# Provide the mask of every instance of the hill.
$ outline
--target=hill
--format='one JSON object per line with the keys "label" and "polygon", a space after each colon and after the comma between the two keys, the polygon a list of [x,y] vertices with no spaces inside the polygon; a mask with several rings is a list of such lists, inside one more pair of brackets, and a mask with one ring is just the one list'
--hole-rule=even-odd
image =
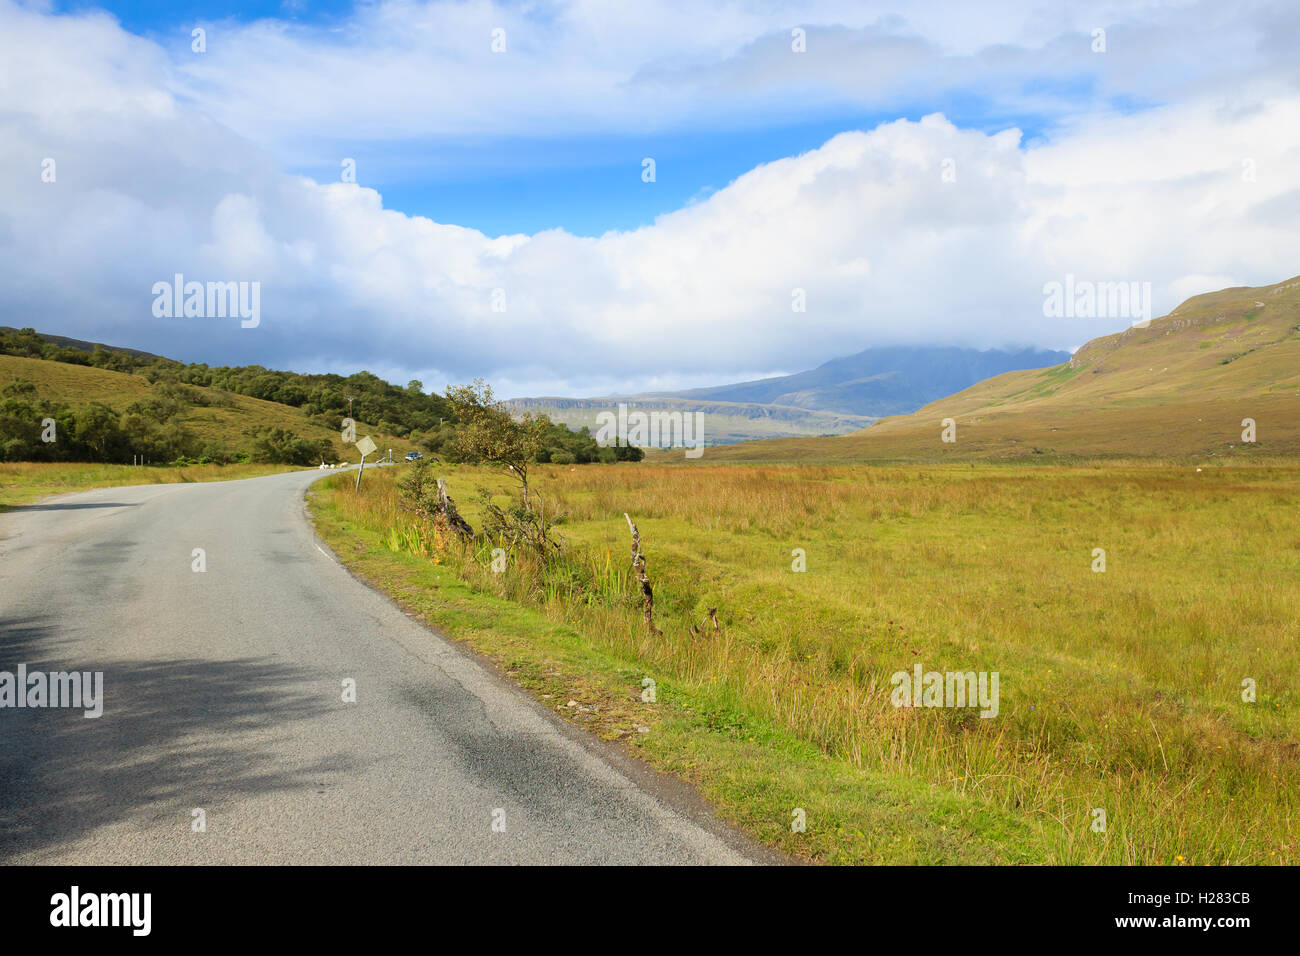
{"label": "hill", "polygon": [[715,444],[784,436],[819,436],[841,434],[865,428],[882,416],[904,414],[988,377],[1014,369],[1041,368],[1070,358],[1066,352],[1028,350],[1012,351],[941,347],[880,347],[826,362],[813,370],[782,376],[691,390],[653,392],[585,399],[549,397],[515,399],[507,404],[517,412],[534,411],[571,426],[596,428],[596,416],[623,401],[641,411],[702,412],[708,443]]}
{"label": "hill", "polygon": [[[97,351],[122,354],[145,360],[161,359],[162,357],[145,351],[83,340],[63,336],[40,333],[37,337],[43,342],[60,350],[69,350],[93,354]],[[0,337],[12,340],[23,339],[29,331],[7,326],[0,326]]]}
{"label": "hill", "polygon": [[[885,418],[866,430],[832,438],[765,441],[709,451],[706,460],[915,460],[1098,457],[1208,457],[1300,454],[1300,281],[1299,277],[1269,286],[1232,288],[1196,296],[1144,329],[1135,328],[1089,341],[1066,362],[1047,369],[1007,372],[930,403],[914,414]],[[956,442],[943,442],[941,421],[950,418],[956,423]],[[1255,420],[1256,442],[1243,442],[1243,419]]]}
{"label": "hill", "polygon": [[[445,396],[425,393],[417,380],[399,388],[364,370],[348,376],[277,371],[258,366],[222,367],[183,363],[141,351],[0,326],[0,461],[79,461],[129,464],[139,455],[154,463],[195,461],[221,463],[236,461],[299,464],[358,457],[342,440],[343,420],[350,415],[356,420],[356,436],[370,435],[380,449],[404,452],[413,448],[454,458],[458,418],[457,406]],[[550,424],[537,460],[578,463],[639,459],[639,448],[600,449],[590,435]],[[43,441],[44,422],[52,418],[54,442]]]}
{"label": "hill", "polygon": [[[252,447],[258,434],[281,432],[279,439],[302,440],[301,454],[288,454],[289,463],[310,464],[308,453],[333,461],[357,459],[357,453],[343,444],[340,429],[313,420],[300,408],[208,387],[184,386],[179,392],[174,383],[152,382],[143,375],[27,357],[0,355],[0,460],[85,460],[92,455],[61,456],[59,445],[76,438],[86,418],[75,413],[99,404],[117,414],[117,432],[126,436],[121,455],[104,454],[104,461],[141,454],[156,464],[184,457],[216,462],[275,457],[273,453],[259,456]],[[47,413],[57,421],[56,440],[47,455],[15,453],[14,442],[40,429],[39,422]],[[381,449],[407,450],[407,440],[358,420],[357,435],[370,434]],[[22,404],[38,413],[23,415],[13,406]],[[58,409],[70,410],[72,421],[65,429],[68,419]]]}

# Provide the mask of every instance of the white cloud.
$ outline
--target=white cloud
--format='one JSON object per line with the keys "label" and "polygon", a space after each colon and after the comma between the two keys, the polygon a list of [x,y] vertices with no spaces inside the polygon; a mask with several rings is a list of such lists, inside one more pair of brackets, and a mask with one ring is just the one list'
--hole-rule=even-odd
{"label": "white cloud", "polygon": [[[335,159],[342,143],[459,137],[553,136],[564,133],[635,133],[803,119],[847,106],[864,110],[908,109],[949,98],[984,100],[990,115],[1044,114],[1054,118],[1111,98],[1163,103],[1270,76],[1294,88],[1298,75],[1291,49],[1276,38],[1300,26],[1300,15],[1284,4],[1244,0],[1227,7],[1212,0],[1185,3],[957,2],[906,5],[828,0],[762,4],[645,0],[631,5],[588,2],[519,5],[476,1],[429,4],[392,0],[362,6],[341,26],[303,26],[274,21],[211,23],[207,53],[192,55],[182,30],[170,39],[173,89],[195,108],[296,163]],[[492,30],[506,30],[507,53],[491,53]],[[807,31],[807,52],[791,51],[791,29]],[[1107,29],[1106,53],[1092,52],[1092,29]]]}
{"label": "white cloud", "polygon": [[[571,7],[536,36],[510,31],[522,63],[471,96],[460,96],[448,78],[482,75],[447,24],[476,37],[504,13],[477,3],[430,10],[389,4],[368,14],[374,33],[315,47],[285,28],[265,24],[209,33],[210,66],[179,67],[155,45],[124,33],[106,16],[52,17],[0,4],[0,321],[154,350],[184,358],[346,371],[366,366],[399,381],[416,376],[432,387],[481,375],[501,383],[500,392],[594,393],[705,384],[806,367],[871,345],[907,343],[1066,346],[1115,329],[1115,322],[1043,319],[1042,284],[1067,273],[1096,280],[1152,281],[1159,315],[1208,281],[1245,285],[1279,280],[1296,272],[1292,209],[1300,189],[1300,97],[1275,77],[1254,77],[1217,96],[1204,95],[1132,115],[1093,113],[1065,124],[1050,142],[1025,145],[1017,129],[992,135],[957,127],[939,115],[840,134],[812,152],[758,167],[727,186],[639,229],[589,239],[558,230],[499,238],[386,209],[374,189],[284,175],[275,142],[292,130],[371,118],[365,136],[406,135],[440,122],[464,129],[510,127],[581,114],[593,124],[643,95],[633,89],[609,100],[582,91],[615,88],[630,64],[657,62],[676,81],[696,67],[702,89],[753,52],[753,37],[777,22],[738,11],[724,29],[706,18],[674,46],[674,30],[638,7],[635,37],[604,8]],[[263,322],[256,330],[217,320],[155,319],[150,312],[152,284],[180,272],[193,279],[260,280]],[[387,68],[356,65],[385,42],[408,50]],[[1027,43],[1057,35],[1031,16],[1012,31]],[[961,44],[961,31],[947,23],[922,45]],[[41,159],[57,159],[57,183],[40,182]],[[481,97],[500,98],[502,113],[482,114]],[[794,289],[806,291],[807,312],[791,312]],[[683,107],[681,98],[655,113],[661,123]],[[549,64],[565,56],[575,65],[553,76]],[[990,43],[996,32],[972,23],[973,35]],[[496,289],[504,290],[505,312],[491,309]],[[1254,181],[1242,177],[1244,159],[1253,161]],[[956,182],[941,176],[950,158]],[[554,97],[552,114],[535,97]],[[415,81],[432,68],[428,89]]]}

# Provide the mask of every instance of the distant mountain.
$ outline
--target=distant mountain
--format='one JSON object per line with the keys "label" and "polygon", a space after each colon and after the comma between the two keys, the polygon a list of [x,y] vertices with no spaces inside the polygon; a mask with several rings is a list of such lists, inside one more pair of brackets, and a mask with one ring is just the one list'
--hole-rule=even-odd
{"label": "distant mountain", "polygon": [[875,418],[776,405],[734,403],[677,398],[662,394],[657,396],[637,395],[584,399],[549,397],[515,399],[505,403],[516,416],[528,412],[547,415],[554,422],[576,429],[587,427],[594,433],[599,429],[598,416],[601,412],[615,411],[617,403],[627,403],[629,410],[692,413],[703,413],[703,442],[711,445],[775,437],[833,435],[848,433],[871,425]]}
{"label": "distant mountain", "polygon": [[942,347],[881,347],[827,362],[815,369],[795,374],[697,389],[580,399],[549,397],[515,399],[508,404],[518,412],[540,412],[571,427],[595,427],[596,415],[623,401],[640,410],[697,411],[705,414],[705,433],[710,444],[786,436],[837,435],[866,427],[882,416],[905,414],[990,376],[1013,370],[1051,366],[1070,359],[1067,352],[1031,350],[1008,351]]}
{"label": "distant mountain", "polygon": [[[926,460],[1040,457],[1191,457],[1195,458],[1300,455],[1300,276],[1269,286],[1231,288],[1195,296],[1143,329],[1136,327],[1087,342],[1068,361],[1047,370],[1006,372],[933,402],[913,414],[885,419],[863,431],[837,437],[753,442],[711,452],[703,460]],[[955,442],[941,442],[942,420],[955,420]],[[1250,419],[1255,441],[1242,440]]]}
{"label": "distant mountain", "polygon": [[1024,349],[1016,352],[948,347],[883,347],[869,349],[848,357],[831,360],[813,370],[768,379],[669,393],[652,393],[646,397],[672,396],[680,399],[778,405],[876,418],[909,413],[932,401],[961,390],[977,382],[1008,371],[1047,367],[1069,360],[1069,352]]}

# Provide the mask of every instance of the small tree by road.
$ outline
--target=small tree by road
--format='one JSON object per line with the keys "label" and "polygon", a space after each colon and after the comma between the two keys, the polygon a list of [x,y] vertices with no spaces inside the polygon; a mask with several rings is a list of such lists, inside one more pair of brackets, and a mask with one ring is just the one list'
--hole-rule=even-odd
{"label": "small tree by road", "polygon": [[527,414],[520,420],[513,419],[501,403],[495,400],[491,388],[480,378],[470,385],[449,387],[446,394],[460,423],[452,449],[454,456],[466,462],[491,464],[503,467],[520,482],[522,502],[525,510],[531,513],[533,509],[528,480],[529,470],[543,444],[550,425],[549,418]]}

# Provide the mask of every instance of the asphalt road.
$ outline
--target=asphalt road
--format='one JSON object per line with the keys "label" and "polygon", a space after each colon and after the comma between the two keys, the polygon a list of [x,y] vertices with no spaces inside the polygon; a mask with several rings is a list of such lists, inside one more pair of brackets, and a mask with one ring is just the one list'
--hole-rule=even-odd
{"label": "asphalt road", "polygon": [[[0,861],[7,864],[366,863],[745,863],[763,855],[713,819],[689,791],[565,725],[461,649],[411,619],[387,599],[353,579],[315,537],[305,512],[304,491],[320,474],[304,472],[231,482],[114,488],[69,495],[0,515],[0,671],[103,671],[103,714],[88,720],[81,710],[0,708]],[[356,702],[343,701],[343,681],[355,680]],[[193,571],[195,548],[204,550],[206,571]],[[202,809],[206,832],[196,832],[194,811]]]}

